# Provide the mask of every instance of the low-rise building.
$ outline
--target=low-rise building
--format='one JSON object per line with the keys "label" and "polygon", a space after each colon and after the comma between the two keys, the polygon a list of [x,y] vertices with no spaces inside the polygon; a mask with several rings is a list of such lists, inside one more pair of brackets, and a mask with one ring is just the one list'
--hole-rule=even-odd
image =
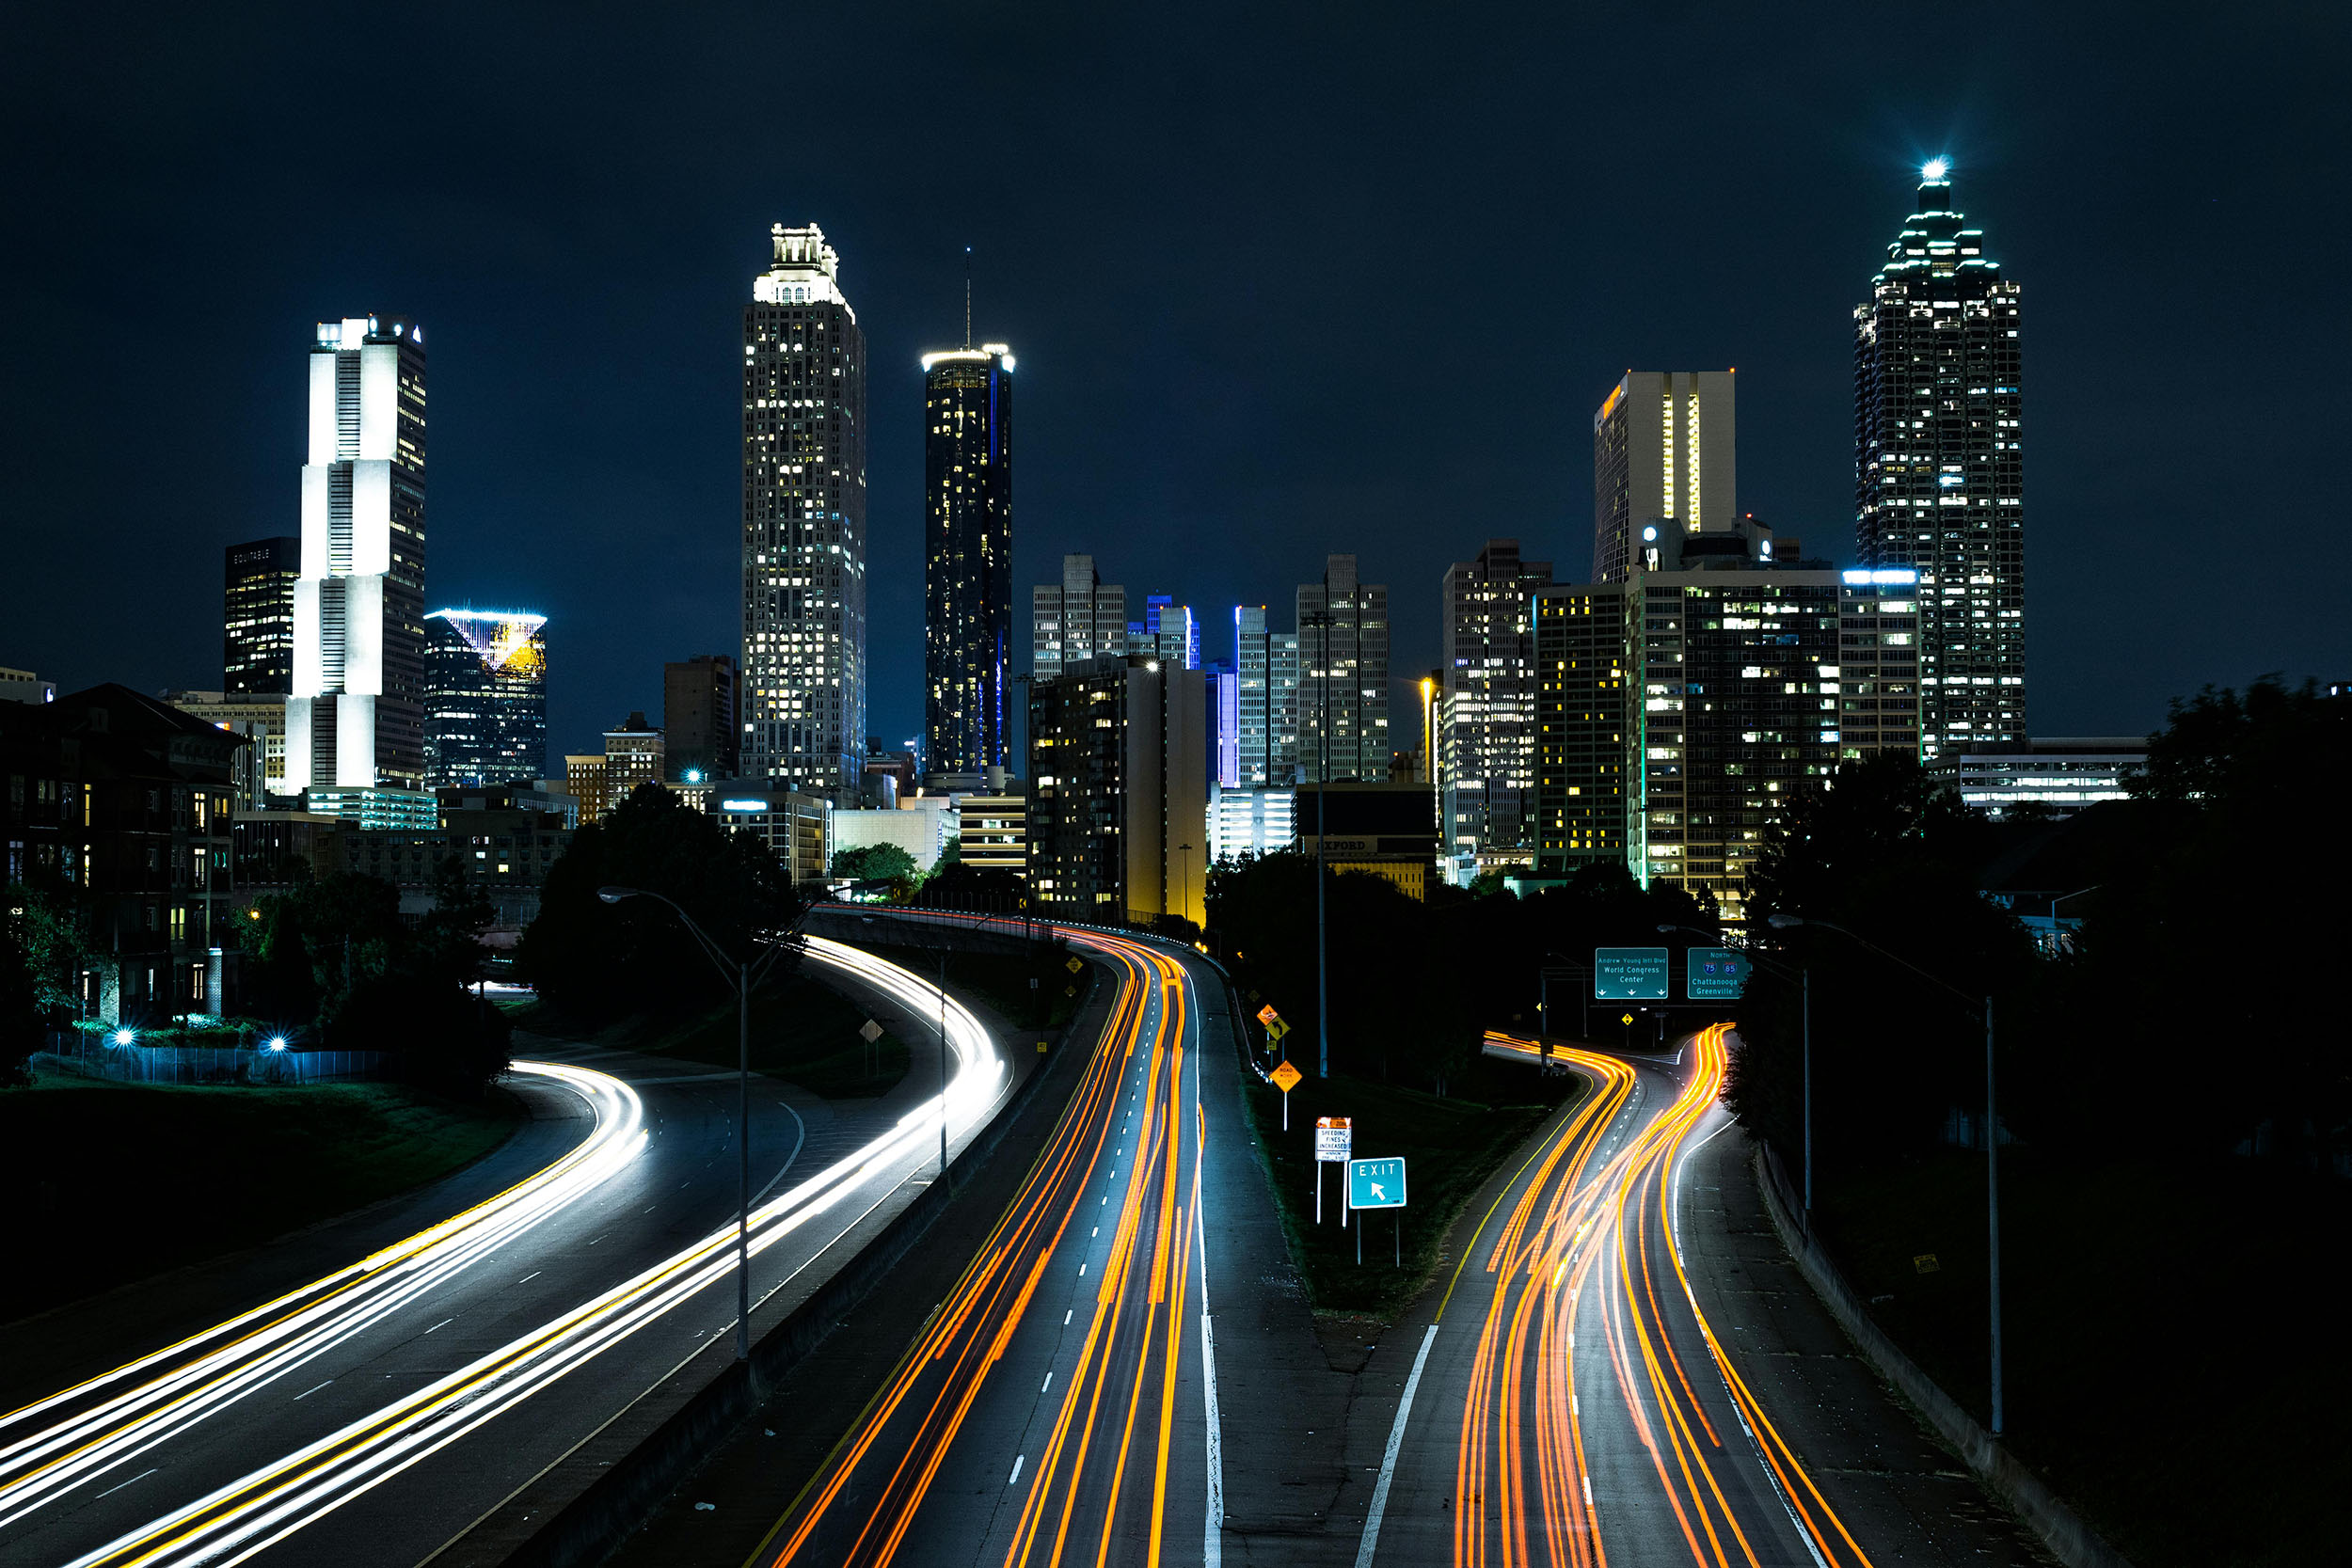
{"label": "low-rise building", "polygon": [[714,786],[709,809],[724,829],[755,833],[768,845],[794,884],[821,882],[829,870],[827,821],[832,803],[820,797],[774,786],[759,781],[723,781]]}
{"label": "low-rise building", "polygon": [[1425,784],[1301,784],[1296,794],[1297,843],[1305,854],[1319,854],[1328,873],[1365,872],[1385,878],[1417,899],[1426,898],[1441,847],[1438,798]]}
{"label": "low-rise building", "polygon": [[199,719],[242,737],[250,743],[237,752],[235,765],[236,811],[267,811],[292,803],[284,794],[285,700],[284,693],[167,690],[157,693],[159,699]]}
{"label": "low-rise building", "polygon": [[84,1016],[134,1026],[194,1013],[221,1014],[234,1003],[233,961],[225,953],[236,753],[247,741],[131,689],[109,683],[38,705],[0,701],[0,843],[5,843],[7,880],[87,903],[91,954],[72,982]]}
{"label": "low-rise building", "polygon": [[1956,780],[1963,802],[1995,821],[2025,811],[2055,817],[2069,816],[2099,802],[2130,799],[2129,781],[2146,766],[2148,745],[2145,736],[2032,737],[2023,745],[1979,743],[1963,751],[1947,750],[1939,769]]}

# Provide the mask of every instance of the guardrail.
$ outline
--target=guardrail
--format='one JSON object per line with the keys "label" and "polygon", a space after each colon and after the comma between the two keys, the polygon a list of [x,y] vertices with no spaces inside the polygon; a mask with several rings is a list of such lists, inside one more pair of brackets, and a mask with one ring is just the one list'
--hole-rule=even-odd
{"label": "guardrail", "polygon": [[1995,1439],[1898,1347],[1875,1321],[1814,1237],[1795,1217],[1802,1211],[1774,1150],[1759,1139],[1754,1152],[1755,1168],[1772,1223],[1801,1273],[1861,1353],[2066,1568],[2132,1568],[2132,1564]]}

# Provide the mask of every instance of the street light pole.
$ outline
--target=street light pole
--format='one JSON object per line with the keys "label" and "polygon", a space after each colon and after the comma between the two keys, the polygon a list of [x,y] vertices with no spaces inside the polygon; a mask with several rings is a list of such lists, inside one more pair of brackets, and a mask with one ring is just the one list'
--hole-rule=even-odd
{"label": "street light pole", "polygon": [[[739,1203],[737,1243],[738,1317],[735,1355],[739,1362],[749,1357],[750,1275],[748,1246],[748,1212],[751,1174],[749,1134],[748,1002],[751,988],[764,972],[764,962],[757,971],[749,961],[730,960],[677,903],[661,895],[629,887],[609,886],[598,889],[598,899],[609,905],[636,896],[652,897],[669,908],[702,946],[723,975],[734,982],[739,994],[739,1095],[737,1140],[739,1147]],[[770,958],[782,948],[771,945]]]}
{"label": "street light pole", "polygon": [[2005,1407],[1998,1172],[1999,1123],[1997,1110],[1994,1010],[1991,994],[1979,998],[1850,930],[1828,922],[1788,914],[1773,914],[1769,922],[1779,929],[1809,925],[1839,933],[1867,949],[1906,968],[1981,1009],[1985,1027],[1989,1308],[1989,1384],[1990,1433],[1997,1438],[2005,1432]]}

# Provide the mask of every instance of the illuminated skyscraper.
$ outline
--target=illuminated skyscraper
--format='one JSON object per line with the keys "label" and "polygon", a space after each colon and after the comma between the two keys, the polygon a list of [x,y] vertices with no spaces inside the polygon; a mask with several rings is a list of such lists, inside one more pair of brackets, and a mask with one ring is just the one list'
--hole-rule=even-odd
{"label": "illuminated skyscraper", "polygon": [[1734,373],[1728,372],[1628,372],[1597,412],[1594,420],[1595,525],[1593,580],[1599,583],[1621,582],[1638,557],[1638,542],[1644,527],[1674,523],[1686,532],[1727,531],[1736,517],[1736,416]]}
{"label": "illuminated skyscraper", "polygon": [[1390,643],[1386,587],[1359,584],[1355,555],[1327,556],[1324,579],[1296,589],[1297,635],[1303,670],[1299,691],[1298,783],[1385,783],[1389,778],[1391,756],[1388,691]]}
{"label": "illuminated skyscraper", "polygon": [[742,664],[737,705],[743,774],[786,789],[819,792],[857,788],[863,777],[866,673],[866,357],[862,330],[837,282],[838,256],[818,227],[771,227],[772,265],[753,282],[754,300],[744,307],[742,367]]}
{"label": "illuminated skyscraper", "polygon": [[474,787],[535,781],[544,774],[547,744],[545,615],[444,610],[426,616],[427,787]]}
{"label": "illuminated skyscraper", "polygon": [[1008,652],[1011,635],[1009,428],[1013,356],[1004,343],[923,355],[926,382],[926,770],[934,773],[973,773],[1008,764]]}
{"label": "illuminated skyscraper", "polygon": [[1300,662],[1298,632],[1272,632],[1264,606],[1238,606],[1234,612],[1239,784],[1243,789],[1291,788],[1297,783]]}
{"label": "illuminated skyscraper", "polygon": [[1200,669],[1200,626],[1189,607],[1176,604],[1170,594],[1147,595],[1144,619],[1128,626],[1128,647],[1179,668]]}
{"label": "illuminated skyscraper", "polygon": [[2021,423],[2021,290],[1984,252],[1983,235],[1954,210],[1947,166],[1939,159],[1924,167],[1915,211],[1888,249],[1888,263],[1872,280],[1870,299],[1855,309],[1857,549],[1865,566],[1916,570],[1921,621],[1919,673],[1922,752],[1930,759],[1979,743],[2016,744],[2026,740]]}
{"label": "illuminated skyscraper", "polygon": [[1443,692],[1437,746],[1446,816],[1442,853],[1471,872],[1533,861],[1536,771],[1536,688],[1531,595],[1552,581],[1551,563],[1522,560],[1517,540],[1490,539],[1474,561],[1450,565],[1443,582]]}
{"label": "illuminated skyscraper", "polygon": [[310,354],[309,453],[301,473],[301,564],[294,591],[294,640],[285,760],[286,789],[310,791],[313,809],[360,812],[371,790],[420,791],[423,777],[425,356],[420,328],[405,321],[370,316],[320,324]]}
{"label": "illuminated skyscraper", "polygon": [[223,692],[230,694],[248,693],[284,694],[292,689],[294,584],[301,575],[301,537],[284,536],[228,546],[225,557]]}
{"label": "illuminated skyscraper", "polygon": [[1127,635],[1126,602],[1124,587],[1102,584],[1092,555],[1064,555],[1061,580],[1057,584],[1037,584],[1032,589],[1033,673],[1040,680],[1057,675],[1065,664],[1081,662],[1100,656],[1124,654]]}

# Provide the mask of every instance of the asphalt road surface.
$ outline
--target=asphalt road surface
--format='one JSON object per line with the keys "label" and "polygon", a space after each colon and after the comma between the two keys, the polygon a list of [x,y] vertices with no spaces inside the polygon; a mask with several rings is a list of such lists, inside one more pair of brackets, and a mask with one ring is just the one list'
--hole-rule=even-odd
{"label": "asphalt road surface", "polygon": [[1115,1007],[1073,1098],[1024,1186],[969,1267],[816,1477],[783,1513],[752,1561],[778,1568],[882,1564],[1197,1563],[1216,1556],[1216,1412],[1207,1309],[1210,1259],[1201,1242],[1201,1001],[1183,950],[1074,927],[1056,930],[1119,977]]}
{"label": "asphalt road surface", "polygon": [[[717,1337],[733,1334],[738,1150],[735,1076],[656,1057],[588,1052],[516,1074],[532,1110],[584,1136],[534,1177],[387,1246],[373,1235],[323,1277],[284,1279],[222,1321],[161,1310],[111,1372],[67,1326],[51,1350],[13,1334],[4,1383],[21,1391],[43,1373],[58,1393],[22,1403],[0,1422],[0,1565],[229,1563],[264,1553],[272,1562],[411,1564],[422,1560]],[[937,993],[916,975],[817,938],[811,957],[827,980],[860,999],[915,1053],[907,1081],[880,1101],[824,1103],[767,1079],[753,1080],[754,1299],[825,1258],[829,1243],[879,1206],[907,1200],[938,1162]],[[1000,1104],[1011,1077],[994,1040],[961,1006],[948,1007],[946,1036],[957,1064],[946,1101],[959,1142]]]}
{"label": "asphalt road surface", "polygon": [[[1537,1143],[1470,1237],[1437,1314],[1416,1334],[1409,1400],[1401,1400],[1357,1563],[1419,1563],[1832,1568],[1886,1560],[2020,1560],[2013,1534],[1981,1529],[1960,1549],[1995,1555],[1947,1557],[1916,1513],[1888,1508],[1877,1481],[1857,1487],[1849,1442],[1835,1474],[1820,1463],[1817,1410],[1788,1405],[1797,1383],[1740,1354],[1757,1302],[1693,1271],[1684,1227],[1697,1204],[1684,1186],[1692,1157],[1731,1125],[1720,1105],[1724,1028],[1695,1035],[1670,1062],[1566,1052],[1594,1088]],[[1857,1393],[1876,1429],[1909,1429],[1909,1421],[1867,1387]],[[1737,1272],[1740,1260],[1710,1243],[1707,1274]],[[1709,1165],[1708,1215],[1720,1214],[1719,1166]],[[1947,1476],[1926,1482],[1975,1497],[1974,1487]],[[1908,1432],[1895,1445],[1914,1456],[1929,1446]]]}

